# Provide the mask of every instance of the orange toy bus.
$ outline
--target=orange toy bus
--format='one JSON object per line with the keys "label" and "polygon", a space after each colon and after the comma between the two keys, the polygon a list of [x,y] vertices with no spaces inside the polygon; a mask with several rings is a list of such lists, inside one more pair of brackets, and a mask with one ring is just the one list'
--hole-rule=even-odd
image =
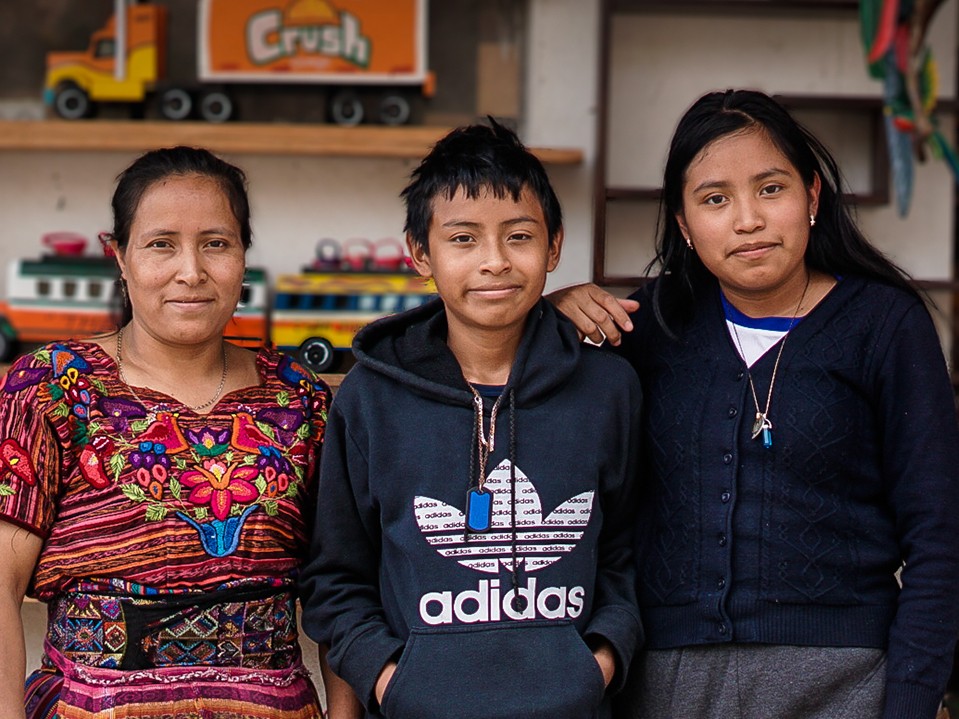
{"label": "orange toy bus", "polygon": [[[70,338],[82,338],[115,330],[115,321],[117,266],[114,260],[106,257],[49,255],[38,259],[15,259],[8,266],[7,299],[0,303],[0,361],[8,361],[26,346]],[[268,293],[265,271],[248,267],[240,303],[225,332],[226,338],[242,346],[254,347],[266,342]]]}

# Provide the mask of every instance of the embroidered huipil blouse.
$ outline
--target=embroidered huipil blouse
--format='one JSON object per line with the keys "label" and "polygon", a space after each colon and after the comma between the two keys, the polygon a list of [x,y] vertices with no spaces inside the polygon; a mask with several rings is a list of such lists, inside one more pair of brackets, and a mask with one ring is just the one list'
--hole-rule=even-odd
{"label": "embroidered huipil blouse", "polygon": [[137,388],[142,403],[119,378],[114,360],[96,344],[81,342],[54,343],[20,358],[10,369],[0,389],[0,517],[46,539],[29,592],[45,602],[66,591],[81,590],[145,595],[218,590],[235,586],[290,585],[304,555],[307,530],[303,512],[311,494],[330,390],[297,362],[270,350],[260,350],[256,361],[261,384],[224,395],[208,415],[196,414],[163,394]]}

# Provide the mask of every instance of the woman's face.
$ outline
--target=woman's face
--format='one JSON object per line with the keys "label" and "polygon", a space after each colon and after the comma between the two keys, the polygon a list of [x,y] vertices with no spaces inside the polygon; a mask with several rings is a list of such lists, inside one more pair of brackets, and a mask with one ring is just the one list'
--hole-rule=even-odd
{"label": "woman's face", "polygon": [[810,217],[817,212],[820,181],[817,175],[811,187],[806,187],[797,170],[761,129],[749,129],[713,140],[687,167],[683,193],[683,211],[676,216],[681,229],[708,270],[716,277],[727,296],[748,298],[768,297],[805,282],[804,256],[809,239]]}
{"label": "woman's face", "polygon": [[231,209],[228,199],[214,179],[198,175],[176,176],[155,182],[143,194],[131,224],[128,244],[117,255],[133,309],[133,324],[159,341],[176,345],[193,345],[219,339],[239,300],[245,269],[245,250],[241,241],[239,224]]}

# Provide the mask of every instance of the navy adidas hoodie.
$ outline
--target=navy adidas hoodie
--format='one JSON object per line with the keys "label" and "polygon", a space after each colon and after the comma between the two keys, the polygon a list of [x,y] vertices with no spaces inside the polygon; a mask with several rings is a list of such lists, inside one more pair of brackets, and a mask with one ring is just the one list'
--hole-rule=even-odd
{"label": "navy adidas hoodie", "polygon": [[[466,532],[466,493],[477,484],[477,418],[473,395],[446,341],[446,315],[440,300],[373,323],[357,335],[353,349],[358,363],[343,381],[331,407],[323,449],[312,552],[301,576],[304,628],[313,639],[329,646],[330,667],[351,685],[371,716],[392,719],[585,719],[610,716],[607,696],[620,687],[642,632],[635,598],[632,559],[636,458],[641,389],[632,368],[618,356],[580,344],[573,326],[542,299],[531,311],[498,412],[493,449],[486,464],[485,489],[492,493],[488,532]],[[617,673],[607,692],[589,645],[606,638],[617,655]],[[378,707],[373,687],[382,668],[391,658],[399,665]],[[484,426],[488,430],[493,399],[485,401]]]}

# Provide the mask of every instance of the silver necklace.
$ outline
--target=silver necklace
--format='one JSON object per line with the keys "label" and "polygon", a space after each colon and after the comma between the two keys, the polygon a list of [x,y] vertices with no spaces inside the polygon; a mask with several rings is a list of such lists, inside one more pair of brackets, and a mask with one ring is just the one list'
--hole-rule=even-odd
{"label": "silver necklace", "polygon": [[[780,361],[789,333],[794,326],[809,286],[812,273],[808,273],[804,289],[789,324],[786,333],[782,338],[775,362],[766,399],[765,408],[761,410],[753,378],[748,363],[746,369],[748,380],[754,402],[756,413],[751,434],[751,440],[762,436],[764,448],[768,449],[772,448],[772,435],[773,425],[768,416],[774,387]],[[743,361],[746,362],[744,352],[735,322],[730,322]]]}
{"label": "silver necklace", "polygon": [[[193,411],[200,411],[214,404],[220,396],[225,386],[225,382],[228,374],[228,367],[225,344],[221,343],[222,355],[222,372],[219,385],[215,393],[211,399],[206,402],[199,405],[191,405],[181,402],[179,403]],[[136,392],[131,384],[126,378],[123,370],[122,347],[122,340],[124,328],[120,328],[117,333],[117,339],[116,348],[118,375],[121,381],[128,386],[131,393],[142,405],[146,406],[147,404]]]}

